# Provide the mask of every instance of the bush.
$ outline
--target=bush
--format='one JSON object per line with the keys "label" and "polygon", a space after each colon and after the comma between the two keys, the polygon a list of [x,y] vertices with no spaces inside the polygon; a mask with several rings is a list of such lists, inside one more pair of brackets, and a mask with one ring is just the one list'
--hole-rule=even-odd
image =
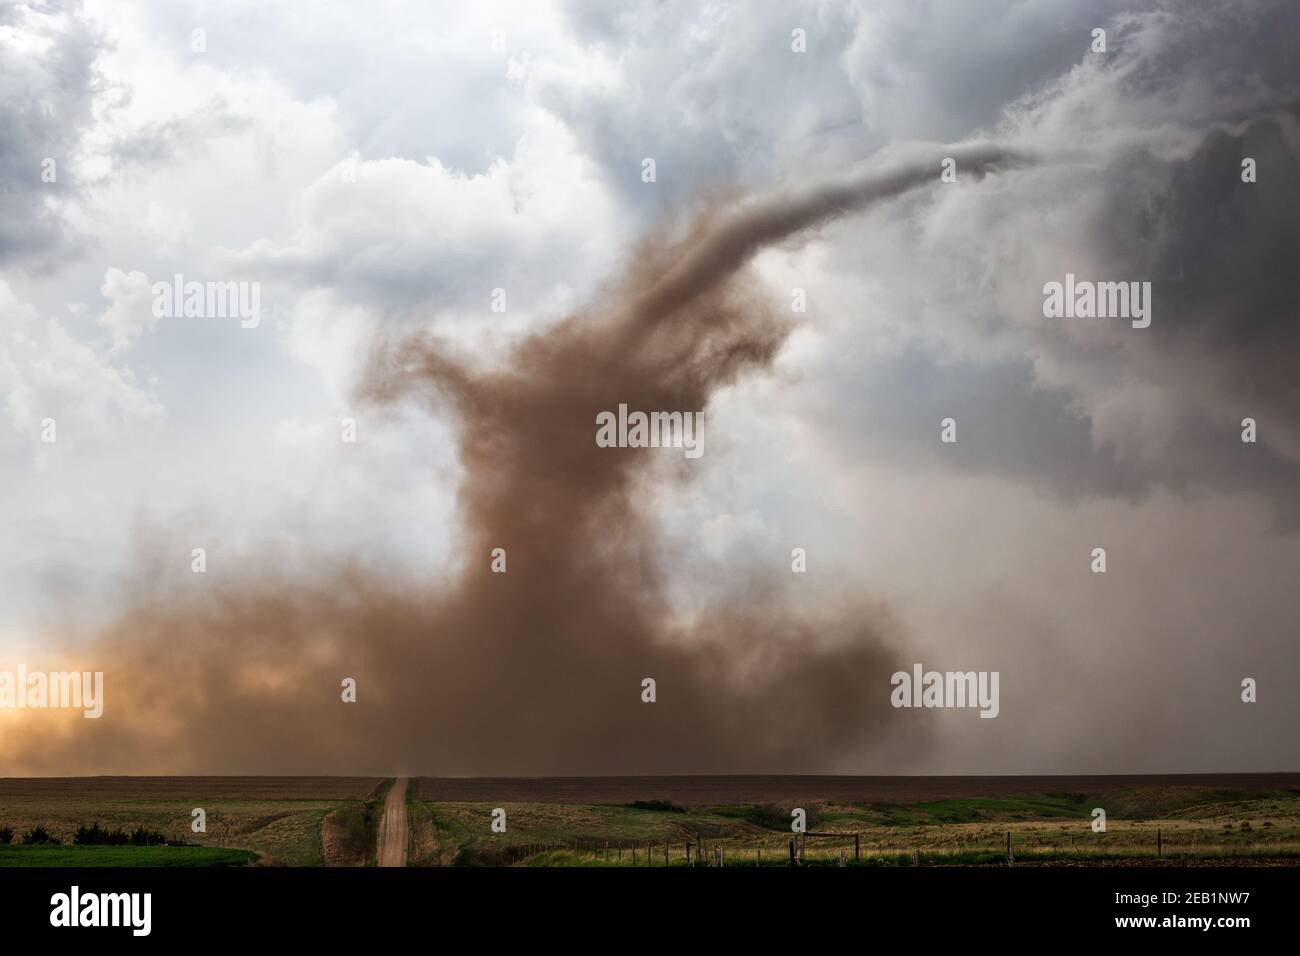
{"label": "bush", "polygon": [[376,835],[378,819],[374,807],[367,802],[340,808],[329,815],[322,827],[322,839],[331,862],[352,865],[373,860],[376,846]]}
{"label": "bush", "polygon": [[522,858],[523,852],[521,848],[510,846],[502,846],[475,841],[460,848],[453,862],[453,866],[486,867],[508,866]]}
{"label": "bush", "polygon": [[141,825],[131,834],[130,839],[131,844],[137,846],[165,845],[169,842],[165,836],[160,832],[147,830]]}
{"label": "bush", "polygon": [[148,830],[141,826],[129,834],[124,829],[108,830],[96,823],[89,827],[83,826],[78,828],[73,841],[74,845],[143,846],[174,845],[184,845],[184,841],[171,841],[162,832]]}
{"label": "bush", "polygon": [[51,837],[51,836],[43,825],[38,825],[23,836],[23,845],[52,844],[56,844],[60,841]]}
{"label": "bush", "polygon": [[651,811],[679,813],[687,813],[686,808],[677,805],[668,800],[652,800],[644,801],[640,800],[629,804],[632,808]]}
{"label": "bush", "polygon": [[11,844],[14,836],[14,832],[12,827],[5,826],[7,827],[0,828],[0,845],[6,845]]}
{"label": "bush", "polygon": [[82,826],[78,828],[73,841],[74,845],[108,845],[115,846],[126,845],[131,839],[126,832],[120,828],[114,831],[105,830],[96,823],[90,827]]}
{"label": "bush", "polygon": [[[792,807],[779,806],[774,804],[768,804],[755,807],[748,813],[749,820],[757,825],[767,828],[789,832],[793,818],[792,813]],[[816,824],[820,821],[820,813],[817,807],[813,805],[808,805],[804,807],[806,814],[806,825],[808,830],[816,830]]]}

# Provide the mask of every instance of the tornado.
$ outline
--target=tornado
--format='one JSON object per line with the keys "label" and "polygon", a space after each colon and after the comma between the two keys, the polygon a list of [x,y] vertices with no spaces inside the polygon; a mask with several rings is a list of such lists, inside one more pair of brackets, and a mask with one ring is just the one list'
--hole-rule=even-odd
{"label": "tornado", "polygon": [[[670,583],[684,556],[657,526],[652,499],[692,482],[708,461],[653,449],[597,446],[596,416],[617,407],[705,413],[719,389],[769,369],[794,325],[783,297],[764,287],[750,266],[757,253],[774,245],[801,242],[830,222],[919,190],[942,188],[943,160],[954,159],[958,182],[1013,170],[1033,160],[993,142],[896,148],[842,177],[706,204],[642,237],[621,270],[583,308],[516,341],[497,362],[481,363],[428,333],[379,333],[366,357],[357,399],[375,408],[414,404],[453,427],[462,474],[450,537],[456,561],[414,587],[369,568],[324,560],[310,576],[251,559],[246,572],[209,577],[202,598],[140,586],[115,623],[76,654],[105,673],[105,711],[100,721],[53,720],[43,713],[3,724],[0,755],[8,773],[226,773],[496,775],[799,772],[865,769],[880,746],[925,734],[924,722],[899,720],[890,705],[890,675],[910,663],[906,633],[890,610],[850,580],[829,588],[813,607],[797,596],[788,547],[756,563],[771,570],[720,570],[713,596],[687,614],[672,602]],[[356,703],[339,699],[344,678],[356,681]]]}

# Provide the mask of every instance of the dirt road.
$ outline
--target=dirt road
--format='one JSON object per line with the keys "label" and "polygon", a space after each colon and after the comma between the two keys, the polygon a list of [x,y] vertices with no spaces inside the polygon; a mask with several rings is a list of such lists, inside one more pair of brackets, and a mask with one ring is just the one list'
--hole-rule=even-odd
{"label": "dirt road", "polygon": [[407,845],[407,818],[405,797],[407,792],[408,778],[397,778],[387,794],[379,831],[377,853],[378,867],[404,867],[406,863]]}

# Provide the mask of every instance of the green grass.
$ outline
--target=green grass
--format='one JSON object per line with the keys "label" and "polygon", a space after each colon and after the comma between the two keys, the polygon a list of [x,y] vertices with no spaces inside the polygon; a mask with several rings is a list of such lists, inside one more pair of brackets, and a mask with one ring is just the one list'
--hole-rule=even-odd
{"label": "green grass", "polygon": [[1087,817],[1092,807],[1099,805],[1084,794],[1053,793],[1003,797],[954,799],[918,803],[906,806],[891,804],[874,804],[870,809],[880,817],[879,822],[890,825],[966,823],[988,821]]}
{"label": "green grass", "polygon": [[[1017,862],[1072,864],[1155,861],[1158,830],[1164,860],[1267,860],[1291,864],[1300,859],[1300,793],[1166,788],[1089,794],[1057,792],[928,801],[906,804],[809,804],[809,829],[823,835],[807,838],[803,851],[807,865],[837,865],[842,850],[853,866],[854,832],[859,835],[860,866],[1005,865],[1008,831]],[[760,850],[763,866],[789,865],[789,809],[769,806],[690,806],[677,814],[631,806],[507,803],[507,833],[492,833],[490,804],[424,802],[439,845],[438,862],[476,865],[581,866],[630,866],[635,845],[638,866],[646,866],[645,845],[654,847],[654,865],[663,867],[663,845],[669,845],[671,867],[686,865],[683,843],[704,844],[707,860],[716,846],[722,846],[728,866],[756,866]],[[1107,810],[1107,833],[1092,831],[1092,808]]]}
{"label": "green grass", "polygon": [[[220,848],[238,848],[256,851],[267,864],[310,866],[321,865],[320,826],[324,815],[344,803],[336,801],[208,798],[202,795],[184,803],[136,797],[126,799],[89,801],[72,794],[60,794],[55,799],[7,800],[0,807],[0,826],[13,826],[17,838],[37,824],[44,825],[65,844],[70,844],[78,826],[97,822],[106,827],[133,830],[139,825],[191,843]],[[195,833],[190,829],[192,807],[201,806],[207,811],[207,833]]]}
{"label": "green grass", "polygon": [[[1172,786],[1087,793],[1043,792],[902,803],[805,803],[810,830],[819,835],[805,839],[806,865],[836,865],[843,850],[853,866],[854,833],[859,835],[860,866],[1005,865],[1008,831],[1017,863],[1075,864],[1154,861],[1159,830],[1163,860],[1269,861],[1294,865],[1300,860],[1300,790],[1234,790]],[[42,824],[65,845],[45,847],[0,846],[0,865],[322,865],[321,823],[330,812],[373,862],[374,833],[390,781],[214,780],[171,778],[161,781],[10,782],[0,786],[0,827],[12,825],[18,839],[34,825]],[[653,846],[654,866],[663,867],[663,846],[668,845],[671,867],[685,866],[684,843],[703,844],[706,860],[721,845],[728,866],[757,866],[788,866],[790,807],[773,805],[679,806],[647,799],[638,805],[452,802],[423,801],[414,787],[407,794],[411,865],[630,866],[635,845],[638,866],[646,867],[645,847]],[[140,824],[204,847],[70,847],[77,825],[94,823],[131,830]],[[189,808],[202,805],[208,810],[208,833],[191,833]],[[494,806],[507,811],[507,833],[490,831]],[[1107,833],[1091,831],[1093,807],[1106,809]]]}
{"label": "green grass", "polygon": [[254,861],[256,855],[250,851],[193,846],[179,847],[156,846],[148,847],[122,846],[79,846],[39,844],[30,846],[18,845],[0,845],[0,867],[181,867],[244,866]]}
{"label": "green grass", "polygon": [[[1046,850],[1017,850],[1014,855],[1016,865],[1047,864],[1147,863],[1160,859],[1172,864],[1190,861],[1286,861],[1300,864],[1300,849],[1253,848],[1249,849],[1206,848],[1195,853],[1165,853],[1158,858],[1154,848],[1123,847],[1112,851],[1057,848]],[[1006,866],[1006,850],[986,850],[865,853],[855,862],[850,847],[846,852],[846,867],[976,866]],[[568,850],[549,850],[531,856],[520,862],[529,867],[610,867],[631,866],[630,856],[625,854],[622,863]],[[778,849],[763,851],[760,865],[754,850],[727,850],[724,860],[725,867],[789,867],[789,852]],[[830,867],[839,866],[839,850],[819,855],[811,848],[800,866]],[[687,865],[678,847],[670,859],[670,868],[681,868]],[[652,867],[663,869],[662,847],[658,849]],[[638,856],[637,867],[644,868],[648,865],[642,852]]]}

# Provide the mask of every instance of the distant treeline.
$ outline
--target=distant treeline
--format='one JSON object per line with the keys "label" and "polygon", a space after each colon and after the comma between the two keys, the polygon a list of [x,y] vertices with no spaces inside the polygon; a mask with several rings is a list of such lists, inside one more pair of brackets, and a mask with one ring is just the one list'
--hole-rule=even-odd
{"label": "distant treeline", "polygon": [[[184,839],[172,839],[160,832],[149,830],[142,826],[129,833],[121,828],[110,830],[102,828],[97,822],[91,826],[80,826],[71,842],[75,845],[136,846],[187,845]],[[37,825],[21,837],[22,845],[59,845],[62,841],[49,833],[43,825]],[[11,826],[0,828],[0,845],[13,844],[15,833]]]}

